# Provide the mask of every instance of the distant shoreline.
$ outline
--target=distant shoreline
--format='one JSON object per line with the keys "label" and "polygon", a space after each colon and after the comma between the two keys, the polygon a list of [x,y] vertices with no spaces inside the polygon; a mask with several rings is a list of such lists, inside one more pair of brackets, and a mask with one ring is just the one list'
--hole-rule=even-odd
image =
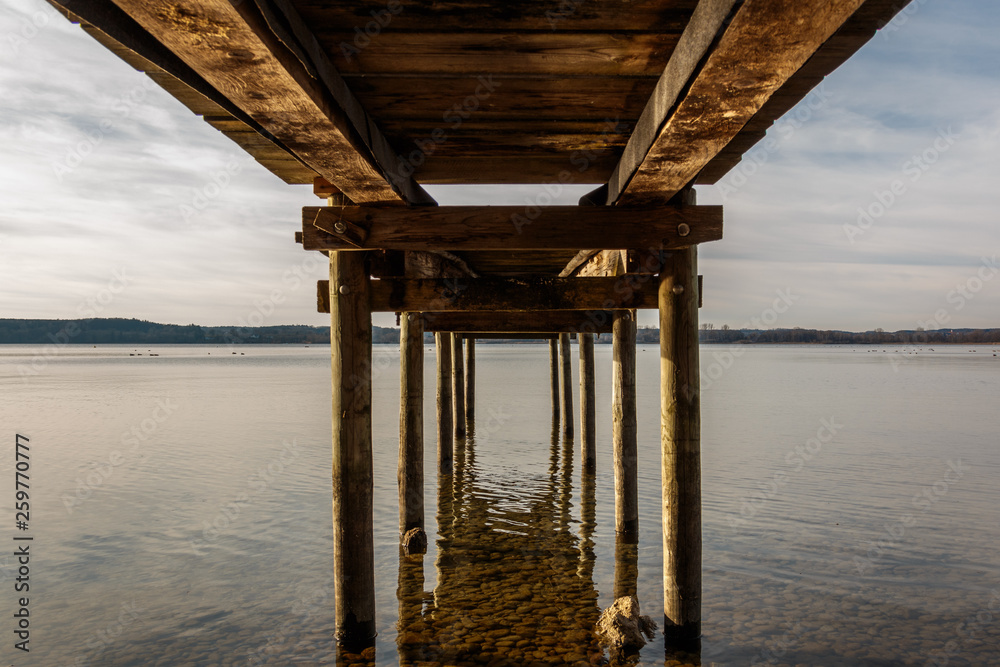
{"label": "distant shoreline", "polygon": [[[0,319],[0,344],[64,345],[152,345],[177,344],[200,345],[269,345],[280,344],[297,345],[329,345],[329,327],[303,325],[206,327],[192,324],[188,325],[161,324],[135,319],[112,318],[73,320]],[[751,345],[862,345],[869,346],[892,345],[1000,345],[1000,328],[980,329],[907,330],[890,332],[880,330],[861,332],[807,329],[717,329],[705,326],[698,333],[702,344]],[[399,328],[372,326],[372,343],[399,343]],[[659,338],[658,328],[640,328],[637,332],[637,344],[657,343]],[[491,339],[481,343],[526,343],[523,339]],[[610,343],[611,335],[599,336],[598,343]],[[431,343],[434,335],[427,333],[424,339]]]}

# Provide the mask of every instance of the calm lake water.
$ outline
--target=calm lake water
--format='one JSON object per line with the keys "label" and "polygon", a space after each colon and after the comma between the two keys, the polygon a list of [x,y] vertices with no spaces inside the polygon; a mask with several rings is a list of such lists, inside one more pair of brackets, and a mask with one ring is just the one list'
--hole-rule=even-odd
{"label": "calm lake water", "polygon": [[[17,432],[31,438],[30,654],[14,650],[14,558],[0,555],[2,664],[47,667],[75,665],[273,665],[334,663],[333,616],[329,349],[316,347],[207,347],[67,347],[51,358],[36,358],[33,346],[0,346],[3,554],[12,553],[14,439]],[[665,655],[661,634],[629,661],[644,665],[1000,665],[1000,409],[1000,359],[991,348],[744,347],[703,346],[704,634],[700,657]],[[397,546],[398,348],[376,345],[374,395],[376,581],[379,634],[373,660],[379,664],[599,664],[603,656],[590,628],[618,590],[636,589],[643,612],[662,625],[658,349],[653,345],[638,346],[640,545],[616,551],[610,437],[610,346],[598,345],[598,472],[580,479],[579,445],[552,435],[546,345],[477,345],[477,424],[456,455],[456,473],[439,481],[435,473],[433,346],[425,351],[427,555],[400,561]]]}

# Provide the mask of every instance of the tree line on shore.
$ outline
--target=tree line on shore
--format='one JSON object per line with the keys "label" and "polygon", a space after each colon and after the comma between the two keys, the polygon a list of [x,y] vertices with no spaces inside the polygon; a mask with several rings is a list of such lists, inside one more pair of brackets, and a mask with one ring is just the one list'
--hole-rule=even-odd
{"label": "tree line on shore", "polygon": [[[135,319],[111,318],[94,318],[80,320],[0,319],[0,344],[190,344],[213,345],[253,344],[329,344],[329,327],[302,325],[284,325],[259,327],[179,325],[162,324]],[[919,345],[928,344],[1000,344],[1000,328],[980,329],[907,330],[888,332],[881,329],[863,332],[793,328],[789,329],[732,329],[726,326],[717,329],[709,322],[700,328],[699,338],[702,343],[715,344],[841,344],[870,345],[893,344]],[[399,328],[372,326],[373,344],[399,344]],[[640,327],[637,332],[637,342],[644,344],[658,343],[659,331],[654,327]],[[598,337],[597,343],[611,343],[610,334]],[[425,342],[433,343],[433,333],[425,335]],[[484,344],[502,342],[504,340],[483,340]]]}

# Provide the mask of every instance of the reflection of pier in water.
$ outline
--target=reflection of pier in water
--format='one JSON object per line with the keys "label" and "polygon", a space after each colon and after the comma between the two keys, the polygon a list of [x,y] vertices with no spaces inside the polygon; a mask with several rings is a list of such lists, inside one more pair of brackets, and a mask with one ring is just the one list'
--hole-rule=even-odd
{"label": "reflection of pier in water", "polygon": [[573,439],[560,442],[558,425],[553,427],[548,477],[506,479],[476,466],[476,439],[471,428],[466,440],[456,442],[453,474],[439,477],[437,585],[432,595],[424,593],[423,555],[401,556],[398,594],[400,607],[398,646],[401,664],[440,660],[452,664],[590,664],[602,654],[592,630],[600,614],[594,576],[595,487],[592,475],[583,475],[581,493],[582,509],[578,535],[573,528]]}

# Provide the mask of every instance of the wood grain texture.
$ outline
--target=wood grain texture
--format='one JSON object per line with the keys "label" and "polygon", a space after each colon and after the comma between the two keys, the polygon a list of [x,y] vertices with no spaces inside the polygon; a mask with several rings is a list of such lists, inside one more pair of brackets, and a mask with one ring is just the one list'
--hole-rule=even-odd
{"label": "wood grain texture", "polygon": [[599,207],[561,206],[536,207],[514,206],[441,206],[410,209],[348,206],[344,207],[306,207],[302,209],[303,245],[306,250],[388,249],[395,250],[430,250],[456,252],[490,250],[504,251],[597,248],[636,248],[653,252],[718,240],[722,238],[723,206]]}
{"label": "wood grain texture", "polygon": [[423,480],[424,431],[423,410],[424,384],[424,354],[422,318],[420,313],[403,313],[400,320],[400,370],[400,421],[399,450],[397,474],[400,522],[399,528],[401,537],[412,528],[425,528]]}
{"label": "wood grain texture", "polygon": [[579,345],[580,400],[581,446],[582,471],[585,475],[596,473],[596,382],[594,352],[594,335],[590,333],[578,335]]}
{"label": "wood grain texture", "polygon": [[698,341],[697,250],[693,248],[672,254],[661,275],[659,286],[660,310],[659,314],[661,377],[662,528],[663,534],[665,635],[680,639],[700,636],[701,629],[702,557],[699,354]]}
{"label": "wood grain texture", "polygon": [[464,438],[466,433],[465,394],[465,376],[463,346],[463,339],[459,333],[451,333],[452,355],[452,374],[453,388],[452,392],[454,412],[453,419],[455,438]]}
{"label": "wood grain texture", "polygon": [[612,369],[612,415],[613,425],[612,436],[615,485],[615,528],[618,541],[635,545],[638,541],[638,486],[636,388],[636,324],[634,316],[628,312],[619,312],[614,319],[612,345],[613,362]]}
{"label": "wood grain texture", "polygon": [[560,367],[559,344],[558,338],[549,339],[550,379],[550,391],[553,421],[553,429],[555,429],[560,418],[560,398],[559,381]]}
{"label": "wood grain texture", "polygon": [[794,0],[747,0],[739,8],[684,96],[662,126],[650,148],[637,166],[623,177],[619,196],[609,190],[608,203],[628,205],[664,202],[694,180],[697,175],[740,131],[768,100],[822,45],[863,4],[865,0],[827,0],[805,3]]}
{"label": "wood grain texture", "polygon": [[382,174],[393,171],[397,159],[375,125],[346,86],[331,91],[329,77],[336,77],[334,70],[313,62],[313,66],[324,70],[315,78],[299,59],[285,48],[252,3],[241,3],[238,8],[225,0],[173,0],[168,3],[148,3],[137,0],[114,0],[116,4],[155,38],[183,60],[189,67],[313,169],[358,202],[402,203],[409,201],[432,204],[433,200],[414,182],[399,181],[400,195]]}
{"label": "wood grain texture", "polygon": [[466,376],[465,385],[466,397],[465,401],[466,411],[466,420],[467,426],[473,425],[475,421],[475,394],[476,372],[476,355],[475,357],[476,343],[475,338],[466,338]]}
{"label": "wood grain texture", "polygon": [[545,334],[572,333],[610,334],[613,320],[613,310],[560,310],[558,311],[535,311],[529,312],[507,311],[449,312],[424,313],[424,331],[512,334],[523,333]]}
{"label": "wood grain texture", "polygon": [[561,410],[563,421],[562,433],[565,438],[572,438],[574,431],[573,389],[572,368],[572,357],[571,342],[569,333],[561,333],[559,339],[561,363]]}
{"label": "wood grain texture", "polygon": [[368,290],[369,280],[364,267],[364,256],[360,253],[332,253],[330,259],[331,317],[331,343],[333,454],[333,530],[336,634],[343,643],[367,643],[374,639],[376,631],[374,572],[373,501],[373,481],[371,387],[371,316]]}
{"label": "wood grain texture", "polygon": [[438,468],[439,474],[450,474],[453,468],[454,448],[454,435],[453,422],[451,364],[452,355],[451,348],[451,334],[445,333],[435,333],[436,350],[437,390],[437,429],[438,451]]}

